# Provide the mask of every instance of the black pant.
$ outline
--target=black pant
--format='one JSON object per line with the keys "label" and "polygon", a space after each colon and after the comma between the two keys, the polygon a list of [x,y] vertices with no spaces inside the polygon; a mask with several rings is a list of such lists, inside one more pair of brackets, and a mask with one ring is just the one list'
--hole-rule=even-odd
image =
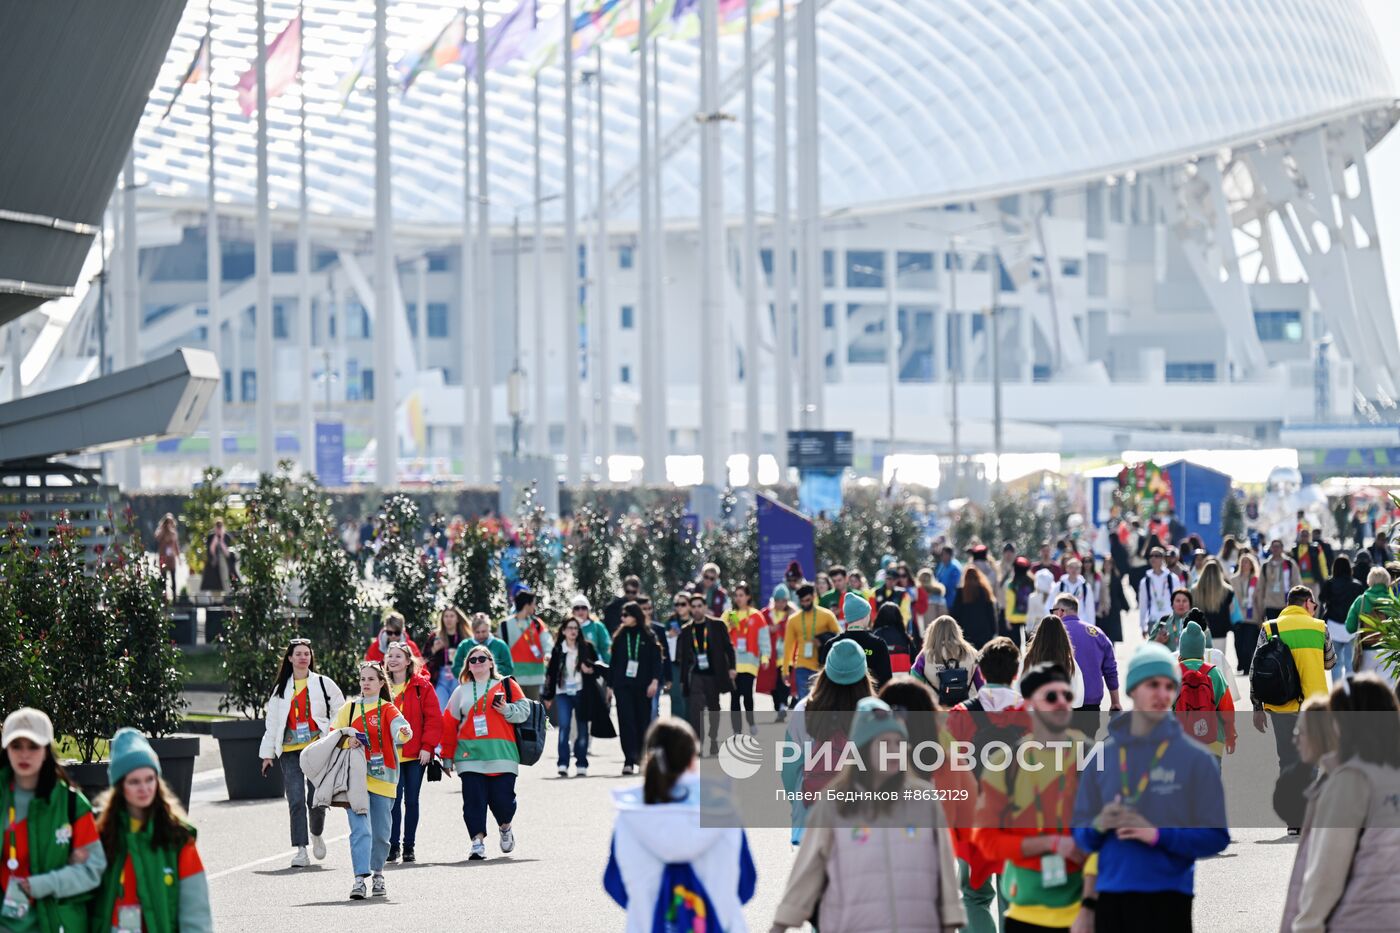
{"label": "black pant", "polygon": [[643,741],[651,716],[651,700],[647,697],[645,685],[627,683],[615,687],[614,692],[616,699],[618,718],[618,729],[625,765],[636,765],[640,763]]}
{"label": "black pant", "polygon": [[738,673],[735,679],[730,702],[732,732],[736,734],[740,733],[743,725],[741,717],[741,705],[747,709],[747,722],[750,727],[755,726],[754,709],[754,689],[755,675],[744,673]]}
{"label": "black pant", "polygon": [[1177,892],[1133,892],[1123,893],[1101,892],[1097,895],[1098,904],[1095,914],[1095,933],[1192,933],[1192,896]]}
{"label": "black pant", "polygon": [[776,674],[771,694],[775,709],[781,716],[789,707],[790,690],[782,672],[778,670]]}
{"label": "black pant", "polygon": [[1068,933],[1070,927],[1052,927],[1033,924],[1007,917],[1004,921],[1004,933],[1039,933],[1039,931],[1059,931],[1059,933]]}
{"label": "black pant", "polygon": [[1232,625],[1235,639],[1235,647],[1239,663],[1239,672],[1247,676],[1250,672],[1252,665],[1252,660],[1259,635],[1260,625],[1241,621]]}
{"label": "black pant", "polygon": [[718,740],[720,701],[720,685],[716,675],[692,673],[689,679],[687,706],[687,717],[697,736],[703,739],[705,733],[701,725],[704,719],[708,719],[708,733],[711,744],[717,744]]}

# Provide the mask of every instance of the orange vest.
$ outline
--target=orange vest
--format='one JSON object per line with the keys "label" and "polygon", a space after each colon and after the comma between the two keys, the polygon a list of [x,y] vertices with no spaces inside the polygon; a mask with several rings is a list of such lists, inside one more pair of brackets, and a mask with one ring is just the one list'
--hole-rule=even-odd
{"label": "orange vest", "polygon": [[510,647],[511,656],[513,661],[516,665],[543,665],[545,661],[541,639],[542,623],[537,619],[532,618],[523,631]]}
{"label": "orange vest", "polygon": [[[390,728],[393,721],[401,716],[400,711],[391,703],[384,700],[378,708],[372,709],[366,704],[362,706],[361,697],[351,701],[353,710],[350,719],[350,727],[364,733],[371,738],[371,743],[363,749],[367,762],[371,756],[371,748],[383,756],[385,769],[397,771],[399,759],[393,733]],[[373,732],[378,732],[378,741],[374,740]],[[364,713],[363,719],[358,714],[363,707]],[[362,719],[369,720],[367,725]]]}

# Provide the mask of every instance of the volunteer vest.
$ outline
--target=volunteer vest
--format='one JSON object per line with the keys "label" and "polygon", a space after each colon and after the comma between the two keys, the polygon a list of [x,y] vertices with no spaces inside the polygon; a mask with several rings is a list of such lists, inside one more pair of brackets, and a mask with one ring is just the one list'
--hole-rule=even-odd
{"label": "volunteer vest", "polygon": [[[125,828],[117,834],[116,850],[111,854],[101,887],[95,921],[99,929],[108,926],[117,900],[127,857],[131,857],[137,884],[137,893],[141,906],[145,933],[177,933],[179,924],[179,850],[154,847],[149,820],[138,833]],[[194,828],[186,825],[192,841],[195,835]]]}
{"label": "volunteer vest", "polygon": [[[28,878],[67,866],[72,844],[58,842],[60,832],[67,828],[66,838],[72,840],[72,821],[76,820],[92,812],[87,799],[78,791],[59,781],[48,798],[35,795],[30,804],[25,821],[28,851]],[[66,933],[84,933],[90,928],[86,896],[78,898],[45,898],[32,902],[39,922],[38,929],[44,933],[54,933],[61,928]],[[0,812],[8,811],[11,801],[11,782],[14,774],[7,769],[0,769]],[[70,808],[70,794],[75,797]]]}
{"label": "volunteer vest", "polygon": [[[514,726],[494,709],[495,697],[503,694],[507,703],[519,700],[523,695],[518,686],[512,684],[507,695],[505,681],[495,681],[472,702],[472,680],[466,679],[457,689],[462,693],[463,701],[453,754],[453,760],[476,760],[480,761],[519,760]],[[486,735],[477,736],[474,720],[476,716],[485,714]]]}
{"label": "volunteer vest", "polygon": [[[372,739],[371,746],[367,746],[364,751],[367,761],[373,752],[382,755],[385,769],[396,773],[399,762],[391,724],[400,714],[397,708],[390,702],[381,701],[377,708],[372,708],[367,702],[362,706],[361,699],[351,700],[350,727],[363,732]],[[389,784],[396,783],[397,778],[394,776],[383,779]],[[366,724],[363,719],[369,719],[377,736],[371,734],[371,726]],[[384,715],[386,710],[390,711],[390,715]],[[362,719],[360,715],[362,709],[364,714]]]}
{"label": "volunteer vest", "polygon": [[[519,635],[509,647],[512,660],[515,665],[534,665],[542,668],[544,661],[542,642],[540,635],[540,627],[537,621],[532,618],[525,626]],[[512,617],[512,622],[516,625],[520,624]]]}
{"label": "volunteer vest", "polygon": [[759,645],[759,633],[766,624],[761,614],[753,609],[746,612],[743,618],[733,620],[741,612],[736,609],[726,613],[726,620],[730,621],[729,630],[731,641],[736,650],[740,650],[740,640],[744,642],[742,650],[755,657],[760,656]]}

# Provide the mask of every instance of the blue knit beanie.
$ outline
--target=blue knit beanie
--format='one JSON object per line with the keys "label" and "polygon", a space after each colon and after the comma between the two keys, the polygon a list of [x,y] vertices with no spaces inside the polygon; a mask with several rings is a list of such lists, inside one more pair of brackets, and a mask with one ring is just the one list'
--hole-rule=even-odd
{"label": "blue knit beanie", "polygon": [[790,591],[786,584],[780,583],[772,591],[771,598],[774,600],[791,601],[791,596]]}
{"label": "blue knit beanie", "polygon": [[841,639],[833,642],[824,665],[824,675],[838,685],[852,685],[867,675],[867,663],[864,650],[853,641]]}
{"label": "blue knit beanie", "polygon": [[871,614],[871,607],[868,601],[852,592],[846,592],[842,604],[843,615],[847,625],[853,624],[867,624]]}
{"label": "blue knit beanie", "polygon": [[117,731],[110,743],[109,782],[112,786],[118,785],[127,775],[136,770],[147,767],[154,769],[158,777],[162,775],[159,759],[146,737],[133,728],[125,727]]}
{"label": "blue knit beanie", "polygon": [[863,747],[876,738],[884,734],[895,734],[904,739],[908,738],[907,726],[892,710],[888,704],[876,697],[864,697],[857,701],[850,732],[850,743],[858,748]]}
{"label": "blue knit beanie", "polygon": [[1160,676],[1170,678],[1179,687],[1181,680],[1180,668],[1176,657],[1166,646],[1156,642],[1145,642],[1138,645],[1129,662],[1124,688],[1130,695],[1134,688],[1147,679]]}

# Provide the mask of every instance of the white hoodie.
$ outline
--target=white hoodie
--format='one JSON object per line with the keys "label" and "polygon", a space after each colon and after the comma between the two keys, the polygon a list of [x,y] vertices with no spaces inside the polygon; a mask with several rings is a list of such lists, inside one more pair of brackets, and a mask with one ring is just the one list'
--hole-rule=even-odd
{"label": "white hoodie", "polygon": [[1053,601],[1052,592],[1055,586],[1055,579],[1052,571],[1042,568],[1034,574],[1034,590],[1028,599],[1025,632],[1025,636],[1029,638],[1043,617],[1048,613]]}
{"label": "white hoodie", "polygon": [[612,897],[627,909],[627,933],[651,933],[662,876],[666,864],[689,864],[714,906],[720,928],[727,933],[748,933],[741,906],[753,896],[756,874],[744,832],[741,828],[706,827],[701,825],[699,776],[690,772],[676,784],[676,793],[684,798],[669,804],[645,805],[641,786],[612,791],[617,817],[603,886]]}

